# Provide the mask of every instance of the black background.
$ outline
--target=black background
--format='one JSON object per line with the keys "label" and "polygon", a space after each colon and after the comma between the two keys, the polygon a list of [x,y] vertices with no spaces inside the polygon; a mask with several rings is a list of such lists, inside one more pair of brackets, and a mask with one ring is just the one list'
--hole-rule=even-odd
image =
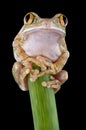
{"label": "black background", "polygon": [[83,104],[83,100],[82,91],[84,86],[82,85],[84,81],[82,73],[84,70],[83,63],[84,65],[83,54],[83,50],[84,46],[82,34],[83,34],[82,28],[84,27],[84,21],[83,12],[84,14],[82,3],[80,3],[76,1],[76,5],[72,0],[68,1],[64,0],[46,0],[40,1],[26,0],[22,0],[15,1],[17,0],[13,1],[8,1],[4,3],[4,2],[0,5],[2,8],[0,12],[0,44],[0,67],[1,65],[0,74],[1,74],[0,79],[1,84],[0,86],[1,104],[0,109],[1,107],[1,115],[2,124],[4,124],[3,127],[6,126],[6,129],[11,129],[15,127],[15,129],[20,129],[24,127],[25,130],[30,129],[34,130],[32,116],[30,100],[29,96],[29,92],[24,92],[20,90],[14,80],[11,72],[12,66],[15,61],[14,56],[13,58],[12,42],[15,36],[23,25],[23,18],[26,13],[30,11],[36,12],[40,17],[52,17],[57,13],[61,13],[65,14],[68,18],[69,24],[68,22],[66,40],[68,48],[70,52],[70,57],[67,63],[64,68],[68,71],[69,75],[69,77],[68,81],[64,84],[59,92],[55,95],[58,112],[60,130],[73,130],[77,129],[81,127],[81,122],[84,118],[81,118],[83,114],[82,113],[84,107]]}

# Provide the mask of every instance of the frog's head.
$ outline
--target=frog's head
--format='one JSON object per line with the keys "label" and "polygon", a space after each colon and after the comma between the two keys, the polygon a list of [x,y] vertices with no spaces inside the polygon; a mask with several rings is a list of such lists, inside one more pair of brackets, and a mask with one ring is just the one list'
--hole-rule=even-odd
{"label": "frog's head", "polygon": [[45,30],[49,30],[58,32],[60,34],[61,33],[65,34],[65,30],[68,23],[68,21],[65,15],[64,15],[60,13],[55,15],[54,17],[50,18],[40,18],[36,13],[32,12],[28,13],[24,16],[24,25],[21,31],[24,33],[27,32],[33,32],[39,30],[43,30],[41,29]]}
{"label": "frog's head", "polygon": [[[60,13],[55,15],[54,17],[50,18],[40,18],[36,13],[32,12],[28,13],[24,16],[24,24],[22,28],[19,32],[17,36],[15,38],[20,45],[23,49],[29,56],[33,56],[42,55],[47,57],[54,61],[60,56],[63,51],[65,51],[66,47],[65,37],[66,31],[66,27],[68,22],[67,17]],[[49,54],[48,54],[48,50],[49,50]],[[52,54],[50,54],[51,53],[52,51]],[[46,47],[46,51],[45,49]],[[46,53],[47,51],[47,55]]]}

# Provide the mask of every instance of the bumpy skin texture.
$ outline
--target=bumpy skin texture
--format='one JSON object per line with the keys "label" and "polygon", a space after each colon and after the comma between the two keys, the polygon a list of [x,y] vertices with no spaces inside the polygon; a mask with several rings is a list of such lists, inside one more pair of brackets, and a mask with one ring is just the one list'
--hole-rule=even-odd
{"label": "bumpy skin texture", "polygon": [[[52,87],[56,93],[59,90],[61,85],[68,79],[68,75],[67,71],[63,70],[62,70],[67,61],[69,57],[69,52],[66,45],[65,38],[66,32],[65,32],[67,24],[67,17],[62,14],[56,14],[54,17],[50,18],[40,18],[36,13],[32,12],[29,13],[27,13],[24,18],[24,25],[14,39],[13,44],[13,53],[16,61],[13,66],[12,69],[12,73],[17,84],[19,85],[20,89],[25,91],[28,90],[27,81],[27,75],[30,74],[30,80],[34,82],[37,78],[45,74],[50,74],[50,80],[47,82],[42,82],[42,86],[47,87]],[[33,69],[33,64],[35,64],[41,68],[40,71],[36,69]]]}

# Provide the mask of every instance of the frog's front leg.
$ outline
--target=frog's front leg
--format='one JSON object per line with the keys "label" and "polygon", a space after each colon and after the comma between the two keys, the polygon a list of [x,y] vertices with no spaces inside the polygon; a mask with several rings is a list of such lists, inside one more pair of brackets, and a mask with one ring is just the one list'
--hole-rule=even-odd
{"label": "frog's front leg", "polygon": [[53,63],[49,63],[49,64],[48,68],[44,71],[40,73],[39,73],[38,77],[39,77],[45,74],[53,74],[54,75],[61,71],[62,69],[66,63],[69,57],[69,51],[64,51],[66,52],[63,52],[61,56],[57,59],[57,61]]}
{"label": "frog's front leg", "polygon": [[[38,64],[39,66],[42,66],[45,65],[46,69],[44,71],[41,71],[40,73],[37,73],[37,75],[31,75],[31,81],[35,81],[39,77],[43,76],[44,74],[51,74],[51,75],[53,74],[54,75],[57,74],[58,72],[60,72],[66,63],[69,57],[69,51],[66,51],[62,53],[62,55],[57,59],[57,61],[54,63],[51,62],[51,61],[47,60],[47,58],[44,57],[38,56],[38,58],[36,58],[36,62],[34,61],[34,58],[31,58],[32,59],[28,58],[29,59],[29,62],[31,60],[32,62],[36,63],[36,66]],[[36,63],[37,61],[38,63]]]}
{"label": "frog's front leg", "polygon": [[51,68],[51,72],[52,74],[56,74],[62,70],[67,61],[69,57],[69,51],[66,51],[62,53],[62,54],[57,60],[54,64],[52,64]]}

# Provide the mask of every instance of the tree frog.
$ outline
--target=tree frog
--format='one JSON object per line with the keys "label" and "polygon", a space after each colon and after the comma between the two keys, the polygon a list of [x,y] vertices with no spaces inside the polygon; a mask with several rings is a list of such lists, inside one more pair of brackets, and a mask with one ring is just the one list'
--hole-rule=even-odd
{"label": "tree frog", "polygon": [[[28,90],[27,79],[28,73],[30,76],[30,80],[33,82],[38,78],[43,75],[46,74],[50,74],[50,80],[46,82],[44,81],[42,82],[42,86],[44,87],[53,88],[56,93],[59,89],[60,89],[62,84],[68,79],[68,72],[64,70],[63,69],[63,68],[67,61],[69,57],[69,51],[68,51],[65,39],[66,33],[66,27],[68,23],[68,20],[66,16],[60,13],[59,13],[53,16],[55,17],[49,18],[43,18],[39,17],[36,13],[32,12],[28,12],[24,17],[24,24],[14,39],[12,44],[13,50],[13,54],[16,61],[13,65],[12,69],[12,73],[14,78],[16,82],[19,86],[21,90],[26,91]],[[41,70],[33,69],[33,64],[34,64],[40,67],[40,69]]]}

